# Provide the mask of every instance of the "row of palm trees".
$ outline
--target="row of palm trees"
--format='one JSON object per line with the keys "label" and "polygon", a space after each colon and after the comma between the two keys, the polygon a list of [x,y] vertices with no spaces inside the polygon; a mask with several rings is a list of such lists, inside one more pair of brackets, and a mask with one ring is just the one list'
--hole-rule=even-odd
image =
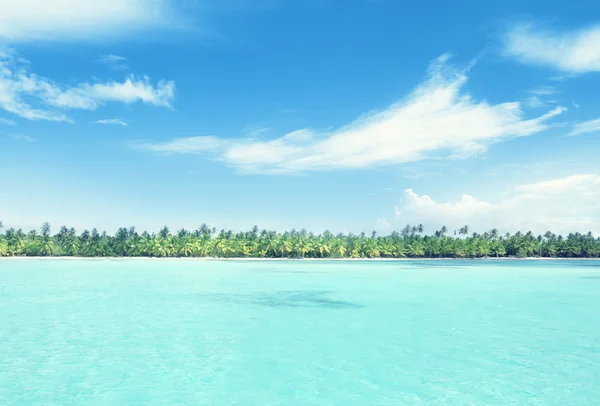
{"label": "row of palm trees", "polygon": [[236,233],[224,230],[218,232],[204,224],[194,231],[182,229],[173,234],[166,226],[156,234],[146,232],[138,233],[135,228],[120,228],[113,236],[93,230],[85,230],[79,234],[72,228],[62,227],[56,234],[52,234],[50,225],[46,222],[39,230],[32,230],[26,233],[21,230],[9,229],[2,233],[2,225],[0,221],[0,256],[68,256],[91,257],[184,257],[257,258],[469,258],[496,257],[600,257],[600,238],[596,238],[591,234],[572,233],[565,237],[548,232],[537,236],[530,232],[500,235],[497,229],[493,229],[483,234],[469,233],[469,226],[464,226],[449,236],[446,226],[430,235],[425,235],[423,225],[407,226],[399,232],[394,232],[387,236],[377,236],[376,232],[369,234],[333,234],[328,231],[317,235],[304,230],[279,233],[274,231],[262,230],[255,226],[252,230]]}

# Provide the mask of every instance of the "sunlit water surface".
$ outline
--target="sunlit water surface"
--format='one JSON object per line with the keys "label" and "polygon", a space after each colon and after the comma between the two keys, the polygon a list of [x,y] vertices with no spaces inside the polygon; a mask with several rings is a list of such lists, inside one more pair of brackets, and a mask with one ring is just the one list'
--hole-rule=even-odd
{"label": "sunlit water surface", "polygon": [[524,405],[600,405],[600,261],[522,261],[282,262],[229,262],[136,260],[14,261],[0,261],[0,404],[5,405]]}

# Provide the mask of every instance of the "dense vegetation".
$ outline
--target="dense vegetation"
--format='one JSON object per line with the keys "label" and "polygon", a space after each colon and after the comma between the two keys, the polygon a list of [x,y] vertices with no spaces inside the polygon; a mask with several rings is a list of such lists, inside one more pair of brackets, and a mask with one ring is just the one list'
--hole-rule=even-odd
{"label": "dense vegetation", "polygon": [[166,226],[158,234],[138,233],[134,227],[119,229],[113,237],[94,229],[77,234],[74,228],[62,227],[57,234],[52,235],[50,225],[46,222],[39,232],[35,229],[25,233],[21,230],[9,229],[2,233],[2,225],[0,221],[0,256],[67,256],[100,257],[208,257],[235,258],[242,257],[275,258],[443,258],[518,257],[598,257],[600,253],[600,238],[595,238],[590,234],[572,233],[565,237],[548,232],[541,236],[535,236],[531,232],[501,235],[494,229],[483,234],[470,234],[467,225],[448,237],[448,230],[444,227],[431,235],[424,235],[423,225],[415,226],[407,225],[400,233],[394,232],[388,236],[377,236],[374,231],[371,235],[333,234],[327,231],[318,235],[303,230],[280,233],[254,228],[250,231],[237,233],[222,230],[218,233],[204,224],[195,231],[179,230],[173,235]]}

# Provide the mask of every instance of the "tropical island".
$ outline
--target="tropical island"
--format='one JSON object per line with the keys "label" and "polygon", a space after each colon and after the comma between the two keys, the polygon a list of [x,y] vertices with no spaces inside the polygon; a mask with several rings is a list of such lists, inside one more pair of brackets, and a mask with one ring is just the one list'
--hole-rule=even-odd
{"label": "tropical island", "polygon": [[20,229],[9,228],[2,232],[2,222],[0,222],[0,257],[26,256],[30,257],[177,257],[248,258],[311,258],[316,259],[339,258],[357,259],[364,258],[461,258],[510,257],[525,258],[532,257],[555,258],[596,258],[600,256],[600,240],[591,234],[572,233],[565,237],[548,231],[543,235],[535,235],[531,232],[500,235],[496,228],[482,234],[470,233],[467,225],[450,234],[445,226],[430,235],[426,235],[422,224],[415,226],[408,225],[399,232],[394,232],[386,236],[378,236],[376,232],[369,234],[336,234],[326,231],[321,234],[293,230],[282,233],[260,229],[256,226],[246,232],[219,231],[204,224],[194,231],[183,229],[173,233],[166,226],[157,233],[137,232],[135,227],[121,228],[112,236],[94,229],[84,231],[78,234],[74,228],[62,227],[53,235],[49,223],[43,223],[40,232],[32,230],[27,233]]}

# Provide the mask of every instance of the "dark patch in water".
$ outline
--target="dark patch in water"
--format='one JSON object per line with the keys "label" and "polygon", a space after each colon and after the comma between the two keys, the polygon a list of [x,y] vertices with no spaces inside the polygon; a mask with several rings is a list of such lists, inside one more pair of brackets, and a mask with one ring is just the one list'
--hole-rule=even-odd
{"label": "dark patch in water", "polygon": [[407,262],[406,265],[408,266],[403,266],[402,269],[465,269],[473,266],[473,264],[462,264],[456,265],[458,264],[434,263],[429,263],[425,262],[423,263],[419,263]]}
{"label": "dark patch in water", "polygon": [[270,307],[292,307],[296,308],[305,307],[333,309],[353,309],[364,308],[364,305],[347,301],[331,299],[327,296],[332,292],[328,291],[281,291],[272,293],[242,294],[212,294],[200,295],[210,299],[230,303],[244,305],[256,305]]}
{"label": "dark patch in water", "polygon": [[255,297],[254,303],[259,305],[273,307],[311,307],[334,308],[338,309],[343,308],[362,308],[365,306],[355,303],[346,301],[331,299],[326,296],[331,293],[328,291],[283,291],[272,294],[262,294]]}
{"label": "dark patch in water", "polygon": [[308,274],[325,273],[323,272],[318,271],[296,270],[284,270],[280,268],[260,268],[252,271],[257,272],[271,273],[300,274]]}
{"label": "dark patch in water", "polygon": [[582,276],[579,278],[583,279],[600,280],[600,275],[596,276]]}

